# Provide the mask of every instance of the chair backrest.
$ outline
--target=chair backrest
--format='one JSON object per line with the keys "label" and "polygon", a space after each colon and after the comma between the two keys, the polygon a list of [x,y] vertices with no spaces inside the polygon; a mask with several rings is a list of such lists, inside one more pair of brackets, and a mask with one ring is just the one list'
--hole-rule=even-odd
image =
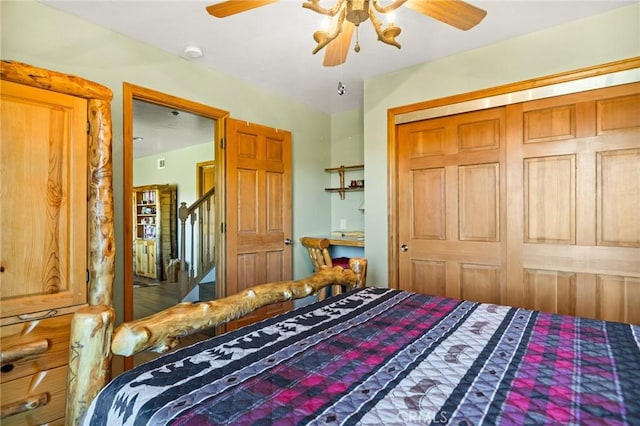
{"label": "chair backrest", "polygon": [[[332,268],[333,264],[328,248],[330,244],[329,240],[325,238],[302,237],[301,242],[307,250],[315,272],[320,270],[325,267]],[[324,300],[327,296],[327,288],[325,287],[318,292],[318,300]],[[332,295],[340,294],[343,288],[339,285],[335,285],[331,287]]]}
{"label": "chair backrest", "polygon": [[328,248],[330,244],[328,239],[324,238],[302,237],[301,240],[302,245],[307,249],[310,258],[315,272],[319,271],[325,266],[331,268],[333,266],[330,254]]}

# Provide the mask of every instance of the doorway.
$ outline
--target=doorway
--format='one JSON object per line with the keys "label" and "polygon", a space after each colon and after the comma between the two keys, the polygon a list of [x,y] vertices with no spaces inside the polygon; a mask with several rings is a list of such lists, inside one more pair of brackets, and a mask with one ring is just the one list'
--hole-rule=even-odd
{"label": "doorway", "polygon": [[[134,294],[135,261],[134,246],[134,205],[132,195],[137,184],[134,163],[136,155],[136,142],[148,142],[147,146],[152,145],[155,141],[136,141],[133,137],[140,138],[135,132],[139,129],[134,128],[137,113],[150,111],[166,113],[170,115],[164,118],[165,124],[172,118],[180,117],[203,118],[209,120],[211,133],[208,139],[215,167],[215,180],[219,185],[220,190],[215,193],[215,216],[219,222],[223,217],[222,203],[224,190],[223,155],[219,144],[213,143],[221,138],[228,112],[188,100],[127,83],[123,83],[123,99],[124,131],[123,140],[124,162],[124,237],[124,257],[125,261],[124,276],[124,321],[135,320],[134,309],[135,305]],[[153,157],[152,162],[158,162],[152,167],[158,172],[177,156],[174,149],[170,157],[148,155],[148,159]],[[224,272],[221,265],[225,265],[218,256],[215,269],[218,288],[224,288]],[[176,192],[178,205],[186,193],[178,187]],[[125,358],[125,369],[130,369],[134,363],[134,358]],[[222,236],[216,235],[217,246],[223,244]],[[196,187],[194,183],[188,191],[196,194]],[[197,159],[194,163],[211,157]],[[162,275],[162,270],[158,268],[158,273]],[[221,227],[212,226],[213,230]],[[165,184],[170,182],[154,182]],[[225,252],[220,248],[219,253]]]}

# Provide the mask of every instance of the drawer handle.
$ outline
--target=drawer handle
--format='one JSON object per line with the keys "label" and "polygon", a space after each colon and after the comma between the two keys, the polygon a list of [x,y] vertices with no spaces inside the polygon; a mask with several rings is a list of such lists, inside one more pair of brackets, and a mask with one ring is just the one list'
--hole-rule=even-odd
{"label": "drawer handle", "polygon": [[12,362],[33,355],[41,354],[45,352],[49,349],[49,341],[45,339],[35,341],[15,346],[5,349],[0,352],[0,360],[2,364]]}
{"label": "drawer handle", "polygon": [[45,392],[37,395],[29,396],[27,398],[3,405],[0,410],[0,418],[4,419],[5,418],[42,407],[49,403],[50,399],[49,393]]}

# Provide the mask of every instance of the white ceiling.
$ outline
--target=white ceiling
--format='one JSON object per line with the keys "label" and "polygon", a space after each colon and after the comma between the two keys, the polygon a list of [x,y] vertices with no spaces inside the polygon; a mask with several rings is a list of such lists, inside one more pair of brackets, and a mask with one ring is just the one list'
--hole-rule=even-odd
{"label": "white ceiling", "polygon": [[143,101],[133,100],[133,155],[134,159],[155,155],[169,151],[182,149],[189,146],[210,143],[212,159],[214,152],[213,145],[215,120],[187,112],[166,107]]}
{"label": "white ceiling", "polygon": [[[78,16],[99,25],[182,57],[185,46],[194,44],[202,48],[204,56],[198,59],[187,59],[324,111],[332,113],[350,110],[362,104],[363,80],[373,76],[498,42],[510,38],[569,22],[637,2],[617,0],[577,0],[565,1],[543,0],[528,1],[468,0],[473,4],[486,10],[488,15],[477,27],[465,32],[451,27],[403,7],[398,10],[394,23],[403,30],[397,40],[402,44],[402,50],[379,42],[369,22],[362,23],[359,36],[361,52],[350,51],[345,64],[337,67],[322,67],[323,51],[312,55],[315,44],[311,35],[321,26],[322,16],[301,7],[302,1],[286,0],[222,19],[214,18],[206,12],[205,7],[219,0],[199,0],[177,1],[158,0],[124,1],[89,0],[80,1],[40,0],[52,7]],[[337,86],[340,81],[346,86],[346,95],[338,95]],[[325,7],[333,2],[322,0]],[[380,0],[385,5],[391,0]]]}

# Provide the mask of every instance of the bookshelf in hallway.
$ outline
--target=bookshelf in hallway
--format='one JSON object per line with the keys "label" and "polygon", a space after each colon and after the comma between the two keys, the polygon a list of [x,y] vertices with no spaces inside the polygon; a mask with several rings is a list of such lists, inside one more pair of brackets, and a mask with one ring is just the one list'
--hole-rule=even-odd
{"label": "bookshelf in hallway", "polygon": [[160,281],[164,280],[164,262],[178,257],[177,236],[177,185],[147,185],[133,188],[134,224],[133,234],[134,238],[134,271],[136,276],[150,278]]}

